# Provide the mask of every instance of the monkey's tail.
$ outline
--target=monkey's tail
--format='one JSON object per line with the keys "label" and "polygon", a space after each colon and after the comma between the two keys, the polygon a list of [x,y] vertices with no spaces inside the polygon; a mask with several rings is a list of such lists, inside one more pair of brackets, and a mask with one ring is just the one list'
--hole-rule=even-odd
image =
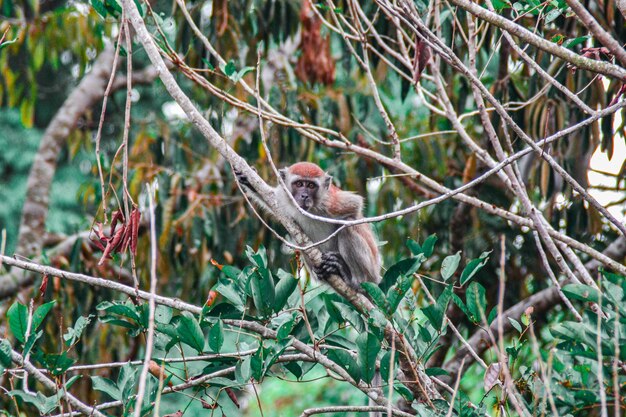
{"label": "monkey's tail", "polygon": [[[379,371],[376,371],[373,378],[371,383],[373,387],[375,387],[379,388],[381,393],[382,393],[382,380],[381,375]],[[370,413],[370,417],[382,417],[382,412],[378,411],[374,411]],[[368,405],[371,406],[377,406],[378,404],[371,398],[369,398]]]}

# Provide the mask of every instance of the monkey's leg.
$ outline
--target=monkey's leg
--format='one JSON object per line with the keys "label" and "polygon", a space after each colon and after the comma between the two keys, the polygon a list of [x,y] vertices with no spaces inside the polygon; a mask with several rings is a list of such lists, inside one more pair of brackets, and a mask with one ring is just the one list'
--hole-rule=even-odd
{"label": "monkey's leg", "polygon": [[351,285],[355,288],[360,288],[360,284],[364,282],[371,282],[378,283],[380,280],[380,265],[378,255],[372,252],[366,238],[371,235],[367,225],[358,225],[342,230],[338,237],[338,251],[343,258],[348,264],[353,282]]}
{"label": "monkey's leg", "polygon": [[314,269],[316,276],[321,280],[326,280],[331,275],[338,275],[348,284],[352,285],[352,276],[349,268],[342,256],[337,252],[327,252],[322,255],[322,261],[319,267]]}
{"label": "monkey's leg", "polygon": [[[382,380],[381,376],[380,371],[376,370],[373,379],[371,383],[371,385],[379,390],[381,395],[382,395]],[[370,413],[370,417],[382,417],[382,413],[377,411]],[[372,398],[368,398],[368,405],[370,406],[374,406],[378,405]]]}

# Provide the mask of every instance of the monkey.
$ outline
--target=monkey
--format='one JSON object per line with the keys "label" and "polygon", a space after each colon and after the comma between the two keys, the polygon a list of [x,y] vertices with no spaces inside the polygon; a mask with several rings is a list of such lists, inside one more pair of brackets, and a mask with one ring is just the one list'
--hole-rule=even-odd
{"label": "monkey", "polygon": [[[279,206],[284,209],[285,214],[296,222],[313,243],[323,241],[341,226],[322,221],[308,217],[295,207],[293,201],[302,209],[318,216],[344,220],[355,220],[363,217],[363,197],[351,192],[342,190],[332,183],[332,177],[315,164],[308,162],[299,162],[278,171],[287,190],[279,183],[274,189],[274,195]],[[322,261],[319,267],[312,269],[305,255],[305,265],[319,280],[324,281],[331,275],[339,275],[349,286],[358,291],[362,291],[360,284],[364,282],[379,283],[381,262],[377,244],[370,224],[364,223],[345,228],[332,238],[318,246],[322,254]],[[272,212],[242,173],[235,171],[238,180],[254,203],[269,213]],[[381,387],[381,376],[377,370],[372,381],[372,386]],[[370,417],[380,417],[382,413],[372,412]],[[375,401],[370,398],[369,405],[376,405]]]}
{"label": "monkey", "polygon": [[[295,221],[309,238],[315,243],[325,239],[338,229],[340,225],[309,218],[294,206],[292,197],[300,208],[314,215],[343,220],[355,220],[363,217],[363,197],[352,192],[342,190],[333,184],[332,177],[315,164],[310,162],[298,162],[286,168],[280,169],[279,173],[291,197],[280,183],[274,189],[274,195],[279,206],[285,209],[285,214]],[[352,288],[360,290],[360,284],[364,282],[378,283],[380,279],[380,257],[375,237],[370,224],[365,223],[346,227],[335,236],[318,246],[322,254],[322,261],[319,267],[311,268],[305,257],[306,266],[319,280],[324,281],[331,275],[338,275]],[[238,180],[254,203],[271,214],[271,211],[241,172],[235,171]]]}

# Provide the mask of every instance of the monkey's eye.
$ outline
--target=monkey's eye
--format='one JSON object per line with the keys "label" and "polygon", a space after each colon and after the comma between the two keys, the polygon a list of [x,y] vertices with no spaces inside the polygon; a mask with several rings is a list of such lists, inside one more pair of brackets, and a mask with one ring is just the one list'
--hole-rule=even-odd
{"label": "monkey's eye", "polygon": [[316,188],[316,184],[312,182],[309,182],[307,186],[308,186],[308,188],[312,189]]}
{"label": "monkey's eye", "polygon": [[303,182],[299,180],[300,181],[296,181],[295,183],[296,187],[301,188],[303,186]]}

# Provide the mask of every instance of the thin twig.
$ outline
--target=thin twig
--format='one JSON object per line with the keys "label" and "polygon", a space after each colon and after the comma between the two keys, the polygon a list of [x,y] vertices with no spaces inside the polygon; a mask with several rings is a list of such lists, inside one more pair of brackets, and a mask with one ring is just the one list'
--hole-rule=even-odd
{"label": "thin twig", "polygon": [[156,307],[155,300],[157,280],[156,268],[157,258],[157,238],[155,226],[154,193],[155,191],[151,185],[147,183],[147,188],[149,205],[150,227],[150,285],[149,306],[148,325],[146,341],[146,347],[144,361],[140,376],[136,403],[135,404],[135,417],[140,417],[142,408],[142,404],[145,390],[152,353],[154,337],[155,317],[155,309]]}

